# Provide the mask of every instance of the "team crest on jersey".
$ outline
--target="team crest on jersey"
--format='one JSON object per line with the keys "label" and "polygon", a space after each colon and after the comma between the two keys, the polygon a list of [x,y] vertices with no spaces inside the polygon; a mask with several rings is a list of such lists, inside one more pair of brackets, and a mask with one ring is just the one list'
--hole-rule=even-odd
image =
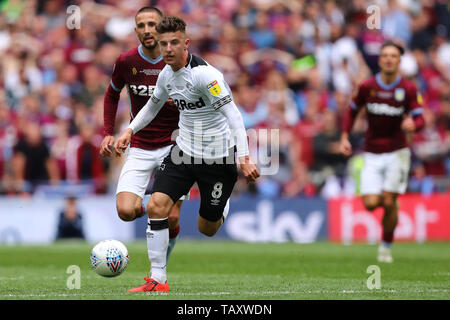
{"label": "team crest on jersey", "polygon": [[134,75],[138,74],[137,73],[137,70],[134,66],[132,69],[133,76]]}
{"label": "team crest on jersey", "polygon": [[376,91],[372,89],[370,91],[370,95],[371,97],[375,97],[376,93]]}
{"label": "team crest on jersey", "polygon": [[402,88],[396,88],[394,94],[395,100],[401,102],[399,101],[403,101],[405,97],[405,90]]}
{"label": "team crest on jersey", "polygon": [[218,80],[214,80],[207,85],[207,89],[209,90],[212,95],[216,96],[220,94],[221,93],[221,89],[217,81]]}
{"label": "team crest on jersey", "polygon": [[193,85],[191,83],[187,82],[186,83],[186,87],[189,91],[193,91]]}

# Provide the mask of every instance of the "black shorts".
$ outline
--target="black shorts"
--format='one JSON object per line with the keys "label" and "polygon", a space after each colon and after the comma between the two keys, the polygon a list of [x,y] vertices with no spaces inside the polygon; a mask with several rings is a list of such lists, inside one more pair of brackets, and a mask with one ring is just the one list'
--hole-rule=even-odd
{"label": "black shorts", "polygon": [[175,202],[179,200],[181,196],[187,194],[196,181],[200,190],[201,200],[199,215],[203,218],[213,222],[219,220],[222,216],[224,208],[231,194],[237,180],[238,174],[235,159],[235,148],[230,149],[229,156],[214,162],[207,159],[201,159],[193,158],[183,153],[176,143],[171,149],[170,153],[165,158],[156,173],[151,193],[160,192],[167,195]]}

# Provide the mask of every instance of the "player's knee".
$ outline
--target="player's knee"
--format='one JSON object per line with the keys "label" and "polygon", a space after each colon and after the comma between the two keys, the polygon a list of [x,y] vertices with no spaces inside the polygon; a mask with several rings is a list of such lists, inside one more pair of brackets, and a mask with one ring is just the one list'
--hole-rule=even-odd
{"label": "player's knee", "polygon": [[169,209],[171,208],[168,208],[166,203],[158,200],[151,197],[148,204],[148,214],[150,218],[158,219],[167,218],[169,214]]}
{"label": "player's knee", "polygon": [[172,229],[176,227],[179,223],[179,217],[174,215],[169,215],[168,219],[169,229]]}
{"label": "player's knee", "polygon": [[379,203],[378,199],[372,198],[368,198],[363,200],[364,207],[369,211],[373,211],[374,210],[378,207],[380,206],[380,201]]}
{"label": "player's knee", "polygon": [[117,208],[118,215],[121,220],[126,221],[131,221],[135,220],[136,216],[134,210],[135,209],[131,207],[127,207],[118,205]]}
{"label": "player's knee", "polygon": [[383,197],[383,207],[387,209],[391,209],[395,207],[396,205],[396,199],[393,197],[389,197],[387,196]]}
{"label": "player's knee", "polygon": [[217,232],[221,226],[222,225],[222,221],[221,219],[215,222],[209,221],[204,220],[206,219],[200,218],[199,217],[198,226],[198,230],[204,235],[208,237],[213,237]]}
{"label": "player's knee", "polygon": [[199,230],[202,234],[208,237],[212,237],[217,233],[217,229],[215,228],[200,227]]}

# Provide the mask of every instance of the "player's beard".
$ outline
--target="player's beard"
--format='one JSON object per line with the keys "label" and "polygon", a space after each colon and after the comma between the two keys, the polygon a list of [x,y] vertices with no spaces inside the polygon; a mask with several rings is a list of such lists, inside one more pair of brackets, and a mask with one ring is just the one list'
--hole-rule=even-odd
{"label": "player's beard", "polygon": [[156,40],[156,39],[153,38],[153,44],[149,45],[148,46],[145,42],[145,38],[144,37],[140,39],[140,41],[143,47],[144,47],[149,50],[152,50],[156,48],[158,44]]}

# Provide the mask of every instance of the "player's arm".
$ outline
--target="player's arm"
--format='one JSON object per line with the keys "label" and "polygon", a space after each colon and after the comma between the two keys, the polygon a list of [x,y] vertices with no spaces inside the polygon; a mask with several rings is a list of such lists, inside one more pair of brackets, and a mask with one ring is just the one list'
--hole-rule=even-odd
{"label": "player's arm", "polygon": [[415,87],[412,87],[407,94],[410,110],[408,115],[404,117],[401,126],[402,130],[409,132],[416,132],[420,130],[424,127],[425,123],[423,116],[423,101],[422,97]]}
{"label": "player's arm", "polygon": [[165,91],[161,87],[158,82],[160,82],[160,78],[158,78],[155,90],[154,94],[150,98],[144,106],[138,113],[129,125],[117,140],[114,145],[114,148],[118,155],[123,153],[130,143],[132,135],[136,133],[145,127],[154,119],[165,103],[169,97]]}
{"label": "player's arm", "polygon": [[121,58],[119,57],[116,61],[113,72],[111,81],[105,93],[104,100],[104,126],[103,131],[104,137],[100,147],[100,154],[103,156],[112,156],[112,149],[114,142],[114,134],[115,120],[117,112],[118,105],[120,98],[120,93],[125,83],[120,71],[121,67]]}
{"label": "player's arm", "polygon": [[361,85],[358,90],[356,97],[352,100],[344,116],[341,136],[339,148],[340,152],[344,155],[347,156],[351,155],[352,151],[352,147],[349,138],[350,133],[352,129],[356,118],[359,113],[362,109],[365,104],[365,98],[366,90],[365,86]]}
{"label": "player's arm", "polygon": [[196,80],[201,90],[210,102],[212,107],[217,111],[222,113],[227,119],[232,133],[232,137],[236,137],[236,145],[239,167],[244,176],[248,182],[254,182],[260,175],[254,163],[250,160],[247,140],[247,136],[242,116],[237,107],[233,101],[231,90],[223,78],[222,74],[213,68],[209,68],[206,72],[199,73]]}
{"label": "player's arm", "polygon": [[254,163],[252,163],[249,157],[249,151],[248,147],[247,136],[242,116],[234,102],[230,100],[230,102],[224,105],[217,110],[227,118],[231,131],[232,129],[232,136],[236,136],[236,146],[239,165],[242,172],[248,183],[249,182],[254,182],[260,175]]}

